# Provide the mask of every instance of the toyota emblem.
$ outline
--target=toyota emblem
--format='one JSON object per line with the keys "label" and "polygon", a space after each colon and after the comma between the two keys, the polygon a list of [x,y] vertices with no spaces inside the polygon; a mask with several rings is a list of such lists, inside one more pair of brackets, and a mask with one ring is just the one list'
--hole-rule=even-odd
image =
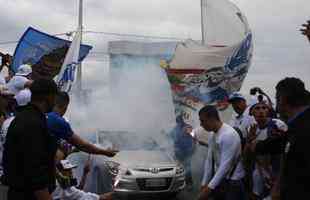
{"label": "toyota emblem", "polygon": [[150,168],[150,172],[154,174],[160,173],[159,172],[159,168]]}

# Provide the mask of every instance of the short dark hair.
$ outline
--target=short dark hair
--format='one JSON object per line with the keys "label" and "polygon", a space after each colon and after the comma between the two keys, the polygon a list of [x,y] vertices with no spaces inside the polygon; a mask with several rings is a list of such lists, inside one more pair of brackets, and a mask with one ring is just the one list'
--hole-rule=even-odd
{"label": "short dark hair", "polygon": [[67,92],[60,91],[59,93],[58,91],[55,101],[55,105],[58,106],[63,107],[68,105],[70,101],[70,98]]}
{"label": "short dark hair", "polygon": [[209,118],[216,119],[216,120],[220,120],[219,112],[218,111],[216,107],[217,106],[211,105],[208,105],[204,106],[204,107],[200,109],[199,114],[199,116],[204,115],[205,115]]}
{"label": "short dark hair", "polygon": [[237,98],[239,97],[235,98],[234,98],[230,100],[227,101],[232,104],[234,103],[245,102],[246,102],[246,100],[242,98]]}
{"label": "short dark hair", "polygon": [[34,80],[30,87],[31,95],[31,100],[40,100],[47,95],[56,95],[58,91],[57,85],[54,80],[42,79],[37,79],[39,80]]}
{"label": "short dark hair", "polygon": [[309,92],[305,89],[305,85],[303,81],[297,78],[293,77],[287,77],[279,81],[279,82],[276,86],[276,90],[278,95],[283,96],[285,96],[287,100],[287,103],[292,106],[301,106],[309,104]]}

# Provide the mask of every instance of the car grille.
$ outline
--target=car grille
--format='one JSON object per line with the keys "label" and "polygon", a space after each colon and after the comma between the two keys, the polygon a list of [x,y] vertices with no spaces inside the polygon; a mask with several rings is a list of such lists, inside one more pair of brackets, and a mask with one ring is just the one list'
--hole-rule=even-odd
{"label": "car grille", "polygon": [[[172,178],[163,178],[166,180],[166,184],[165,186],[161,186],[153,187],[146,186],[146,180],[147,179],[143,178],[138,179],[140,178],[136,179],[138,185],[141,191],[162,191],[167,190],[169,189],[172,182]],[[149,178],[148,180],[150,180]]]}
{"label": "car grille", "polygon": [[[153,168],[136,168],[133,170],[137,171],[144,172],[151,172],[151,169]],[[158,168],[158,173],[161,172],[173,171],[175,169],[173,168]]]}

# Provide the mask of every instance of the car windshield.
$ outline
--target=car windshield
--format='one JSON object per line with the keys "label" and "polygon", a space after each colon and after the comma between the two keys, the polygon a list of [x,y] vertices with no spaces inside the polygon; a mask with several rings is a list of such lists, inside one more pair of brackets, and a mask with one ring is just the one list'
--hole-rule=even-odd
{"label": "car windshield", "polygon": [[97,136],[97,143],[107,148],[111,148],[119,150],[159,150],[160,146],[158,144],[152,137],[130,132],[112,131],[100,131]]}

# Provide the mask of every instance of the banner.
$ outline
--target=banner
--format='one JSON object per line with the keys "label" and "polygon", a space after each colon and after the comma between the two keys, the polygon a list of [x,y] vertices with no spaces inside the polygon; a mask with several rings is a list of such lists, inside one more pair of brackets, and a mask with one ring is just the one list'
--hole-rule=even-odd
{"label": "banner", "polygon": [[[17,72],[19,66],[23,64],[31,64],[33,72],[32,76],[34,80],[39,78],[43,78],[52,79],[59,73],[66,54],[69,48],[71,41],[64,40],[37,30],[31,27],[29,27],[25,32],[21,38],[17,46],[13,57],[12,70],[15,72]],[[87,45],[81,45],[79,55],[79,62],[81,62],[88,54],[92,47]]]}
{"label": "banner", "polygon": [[57,77],[57,83],[59,88],[63,91],[69,92],[71,90],[72,84],[74,81],[76,72],[76,68],[78,67],[79,62],[78,58],[80,50],[80,46],[82,34],[82,30],[80,28],[76,33],[68,51],[65,58],[60,71]]}
{"label": "banner", "polygon": [[179,44],[177,48],[174,56],[171,61],[160,61],[164,64],[171,87],[176,116],[178,118],[180,115],[186,124],[191,125],[194,123],[193,113],[197,113],[204,105],[211,104],[217,105],[219,110],[225,110],[228,105],[228,97],[232,92],[239,91],[246,76],[251,62],[252,54],[252,36],[250,33],[241,43],[231,47],[210,47],[210,48],[199,46],[194,47],[190,45]]}
{"label": "banner", "polygon": [[224,110],[228,105],[227,101],[228,95],[240,89],[248,71],[252,55],[252,36],[250,33],[243,41],[231,47],[210,47],[195,45],[193,41],[185,43],[173,43],[169,42],[163,43],[148,43],[121,41],[115,41],[109,43],[111,83],[115,86],[123,79],[126,79],[125,72],[134,71],[141,73],[144,68],[148,68],[155,65],[166,72],[159,75],[163,78],[168,78],[172,95],[172,100],[174,104],[176,119],[182,119],[183,122],[189,125],[194,125],[194,118],[201,107],[207,104],[216,104],[220,110]]}

